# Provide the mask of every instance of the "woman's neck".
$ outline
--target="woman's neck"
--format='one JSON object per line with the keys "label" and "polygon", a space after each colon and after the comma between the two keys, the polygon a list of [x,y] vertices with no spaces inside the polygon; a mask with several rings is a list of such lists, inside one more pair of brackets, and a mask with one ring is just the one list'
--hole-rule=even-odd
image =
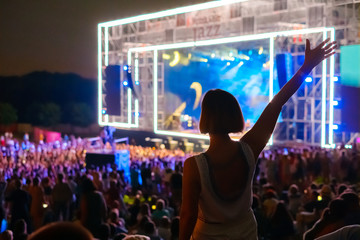
{"label": "woman's neck", "polygon": [[228,134],[209,134],[210,136],[210,143],[208,151],[211,150],[219,148],[223,148],[224,146],[228,146],[232,141]]}

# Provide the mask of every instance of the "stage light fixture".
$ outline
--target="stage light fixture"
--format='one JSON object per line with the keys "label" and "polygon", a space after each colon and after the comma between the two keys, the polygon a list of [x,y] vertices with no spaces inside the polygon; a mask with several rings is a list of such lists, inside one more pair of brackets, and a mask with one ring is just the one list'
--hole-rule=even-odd
{"label": "stage light fixture", "polygon": [[163,53],[162,55],[163,59],[169,60],[171,57],[169,54]]}
{"label": "stage light fixture", "polygon": [[106,110],[104,108],[102,111],[102,114],[106,114]]}
{"label": "stage light fixture", "polygon": [[211,56],[211,58],[214,58],[215,57],[215,53],[212,53]]}
{"label": "stage light fixture", "polygon": [[135,85],[139,85],[139,81],[135,81]]}
{"label": "stage light fixture", "polygon": [[334,100],[333,102],[333,106],[338,106],[338,104],[339,104],[337,100]]}
{"label": "stage light fixture", "polygon": [[339,125],[333,124],[332,127],[333,130],[338,130],[339,127],[337,126]]}
{"label": "stage light fixture", "polygon": [[128,82],[127,81],[123,81],[123,85],[126,86],[128,86]]}
{"label": "stage light fixture", "polygon": [[230,62],[226,62],[228,63],[225,65],[229,66],[230,64]]}
{"label": "stage light fixture", "polygon": [[258,53],[260,56],[263,52],[263,47],[260,47],[259,51],[258,52]]}
{"label": "stage light fixture", "polygon": [[305,82],[309,83],[313,81],[312,77],[308,76],[307,78],[306,76]]}
{"label": "stage light fixture", "polygon": [[333,77],[333,82],[338,82],[339,80],[340,79],[336,76]]}
{"label": "stage light fixture", "polygon": [[127,71],[128,70],[128,66],[126,65],[124,65],[123,68],[124,71]]}

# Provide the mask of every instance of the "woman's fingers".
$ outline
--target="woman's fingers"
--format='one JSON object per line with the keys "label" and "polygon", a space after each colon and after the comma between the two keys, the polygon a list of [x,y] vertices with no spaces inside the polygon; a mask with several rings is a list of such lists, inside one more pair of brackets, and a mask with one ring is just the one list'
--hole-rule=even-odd
{"label": "woman's fingers", "polygon": [[328,54],[335,50],[337,46],[336,45],[332,47],[327,49],[327,50],[324,51],[324,54]]}
{"label": "woman's fingers", "polygon": [[337,46],[337,42],[335,41],[333,42],[332,42],[328,44],[324,47],[323,46],[322,50],[326,50],[335,46],[336,48]]}
{"label": "woman's fingers", "polygon": [[324,55],[324,59],[325,59],[335,54],[335,52],[331,52],[331,53]]}
{"label": "woman's fingers", "polygon": [[310,43],[309,39],[306,39],[306,46],[305,50],[308,51],[310,50]]}
{"label": "woman's fingers", "polygon": [[316,47],[316,49],[322,49],[324,45],[325,46],[330,40],[330,38],[328,38],[325,40]]}

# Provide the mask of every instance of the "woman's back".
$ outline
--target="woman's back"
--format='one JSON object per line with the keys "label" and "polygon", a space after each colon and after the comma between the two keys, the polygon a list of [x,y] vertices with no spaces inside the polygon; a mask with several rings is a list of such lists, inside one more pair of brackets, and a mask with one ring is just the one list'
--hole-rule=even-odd
{"label": "woman's back", "polygon": [[193,235],[194,239],[206,239],[212,236],[217,236],[216,240],[221,238],[228,239],[240,239],[239,236],[247,236],[249,240],[256,238],[256,223],[251,209],[252,195],[252,190],[251,183],[255,167],[255,161],[250,148],[245,142],[232,142],[236,144],[228,148],[228,152],[224,153],[222,157],[209,151],[206,153],[196,156],[195,159],[198,169],[201,183],[201,188],[199,200],[199,209],[198,218]]}
{"label": "woman's back", "polygon": [[220,198],[229,200],[238,198],[243,192],[249,177],[250,165],[248,161],[249,156],[245,156],[244,152],[239,142],[232,142],[227,148],[220,151],[216,151],[212,152],[208,151],[204,154],[207,164],[209,168],[209,175],[211,182],[213,189],[214,187],[215,192]]}

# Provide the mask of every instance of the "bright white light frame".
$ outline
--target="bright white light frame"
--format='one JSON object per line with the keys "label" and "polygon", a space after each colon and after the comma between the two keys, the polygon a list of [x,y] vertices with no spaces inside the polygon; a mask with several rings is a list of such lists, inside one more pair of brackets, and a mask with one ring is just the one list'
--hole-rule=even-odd
{"label": "bright white light frame", "polygon": [[[132,128],[136,128],[140,125],[138,121],[139,111],[138,100],[135,100],[135,122],[133,125],[131,122],[131,115],[132,111],[131,94],[132,93],[128,94],[128,122],[114,122],[110,123],[102,120],[102,53],[102,28],[104,28],[104,50],[105,54],[104,59],[104,65],[107,66],[109,61],[108,57],[109,47],[108,31],[109,27],[117,26],[127,24],[169,16],[191,12],[214,8],[223,6],[235,3],[245,2],[249,0],[223,0],[221,1],[214,1],[208,2],[187,6],[146,14],[141,15],[117,20],[100,23],[98,25],[98,124],[101,126],[107,125],[117,127]],[[128,55],[128,65],[131,65],[131,56]],[[108,115],[106,119],[108,120]]]}
{"label": "bright white light frame", "polygon": [[[169,16],[219,7],[235,3],[245,2],[248,0],[223,0],[221,1],[214,1],[157,12],[101,23],[98,24],[98,121],[99,125],[107,125],[117,127],[131,128],[139,126],[139,104],[137,99],[135,99],[135,124],[131,123],[132,112],[131,91],[128,95],[128,121],[123,123],[119,122],[108,122],[108,116],[105,116],[105,121],[102,120],[102,68],[103,70],[102,60],[103,56],[102,51],[102,31],[104,28],[104,65],[107,66],[109,61],[108,56],[109,48],[108,29],[110,27],[132,23]],[[273,42],[274,38],[278,36],[285,36],[319,32],[323,32],[325,37],[326,32],[330,31],[331,42],[335,40],[335,32],[334,28],[322,27],[324,28],[318,28],[297,30],[250,35],[193,42],[169,44],[153,46],[148,46],[141,49],[143,51],[154,51],[154,55],[158,50],[200,46],[241,41],[270,38],[270,50],[274,49]],[[329,136],[328,143],[333,146],[333,124],[334,108],[333,104],[334,94],[334,56],[330,57],[329,98]],[[325,146],[326,106],[326,92],[324,97],[322,94],[322,112],[321,135],[321,146]],[[273,84],[273,50],[270,53],[270,77],[272,80],[269,84]],[[194,137],[193,134],[180,133],[184,137]],[[128,53],[128,64],[131,64],[131,50]],[[269,101],[273,96],[273,88],[269,93]],[[326,89],[326,81],[322,82],[323,89]],[[177,136],[180,134],[174,132],[170,135]],[[134,48],[132,51],[137,51],[141,48]],[[324,61],[323,65],[326,69],[326,62]],[[269,142],[272,143],[272,136]],[[326,80],[326,75],[322,78]],[[196,138],[205,138],[203,136]]]}
{"label": "bright white light frame", "polygon": [[[159,134],[180,137],[203,139],[208,139],[208,136],[204,135],[162,130],[157,129],[158,119],[157,93],[158,89],[157,85],[158,69],[158,50],[164,50],[186,48],[202,46],[216,45],[221,44],[248,41],[269,39],[270,62],[269,81],[269,102],[273,97],[274,47],[274,38],[281,36],[287,36],[316,33],[323,33],[323,39],[326,39],[328,31],[330,32],[332,42],[334,39],[334,28],[325,27],[316,28],[295,30],[275,32],[239,36],[224,38],[187,42],[168,44],[131,48],[128,50],[128,54],[150,51],[154,51],[154,58],[153,62],[154,70],[153,78],[154,94],[154,133]],[[321,102],[322,106],[321,129],[321,145],[323,148],[326,144],[326,134],[325,130],[326,124],[326,108],[327,68],[327,60],[324,60],[322,67],[322,98]],[[334,86],[333,82],[334,76],[334,59],[332,55],[330,59],[330,72],[329,76],[330,82],[330,95],[329,99],[330,105],[330,109],[329,124],[333,122],[333,110]],[[333,129],[332,125],[329,125],[329,145],[333,145]],[[273,139],[271,136],[269,144],[272,144]]]}

